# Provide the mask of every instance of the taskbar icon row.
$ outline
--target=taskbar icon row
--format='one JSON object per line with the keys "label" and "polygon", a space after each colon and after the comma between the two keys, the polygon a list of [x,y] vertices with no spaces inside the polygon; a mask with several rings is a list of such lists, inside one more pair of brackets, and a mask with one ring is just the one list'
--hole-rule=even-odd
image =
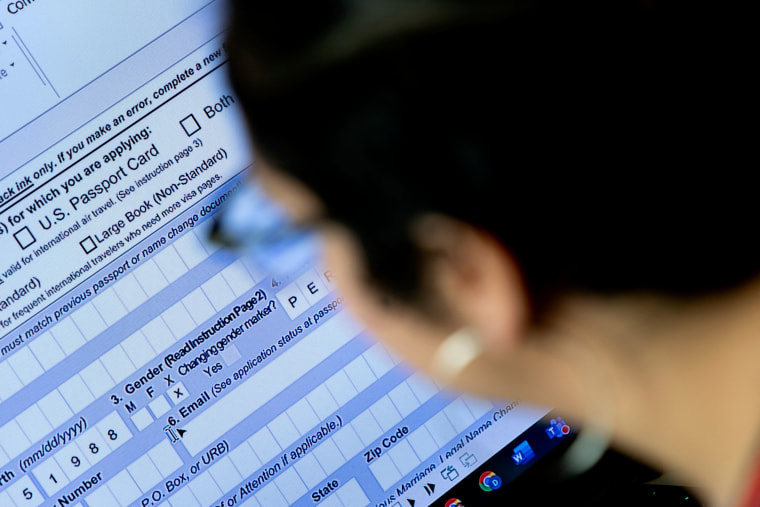
{"label": "taskbar icon row", "polygon": [[[572,434],[570,426],[560,417],[554,417],[543,422],[527,431],[502,450],[495,458],[487,461],[483,466],[488,468],[466,478],[451,490],[448,495],[444,495],[441,503],[435,503],[444,507],[464,507],[476,505],[481,505],[483,499],[481,495],[499,491],[505,483],[502,474],[510,481],[515,479],[525,469],[545,454],[567,436]],[[452,482],[459,478],[459,470],[455,467],[450,465],[441,470],[441,476]],[[479,488],[473,489],[475,477]],[[496,461],[497,456],[502,459]],[[505,460],[505,455],[510,458]]]}

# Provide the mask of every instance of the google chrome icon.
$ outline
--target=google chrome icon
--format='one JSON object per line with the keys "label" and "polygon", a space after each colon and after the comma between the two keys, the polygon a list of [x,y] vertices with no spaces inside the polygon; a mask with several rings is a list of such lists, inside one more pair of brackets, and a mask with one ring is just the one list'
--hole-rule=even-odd
{"label": "google chrome icon", "polygon": [[480,488],[484,491],[488,492],[500,489],[503,483],[502,479],[492,471],[487,471],[480,475],[479,484]]}
{"label": "google chrome icon", "polygon": [[459,506],[464,507],[460,499],[456,498],[451,498],[445,503],[445,507],[455,507]]}

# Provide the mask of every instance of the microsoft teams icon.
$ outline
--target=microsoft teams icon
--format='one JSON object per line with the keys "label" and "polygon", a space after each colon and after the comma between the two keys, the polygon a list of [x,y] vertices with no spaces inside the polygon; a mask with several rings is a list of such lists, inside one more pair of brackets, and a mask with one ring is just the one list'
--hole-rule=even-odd
{"label": "microsoft teams icon", "polygon": [[522,465],[530,461],[536,457],[534,452],[526,440],[525,440],[513,449],[512,459],[515,465],[518,466]]}

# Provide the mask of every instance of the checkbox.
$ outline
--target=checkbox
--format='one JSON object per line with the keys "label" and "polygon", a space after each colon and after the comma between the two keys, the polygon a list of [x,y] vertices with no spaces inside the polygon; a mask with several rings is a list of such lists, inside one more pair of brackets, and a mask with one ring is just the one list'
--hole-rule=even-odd
{"label": "checkbox", "polygon": [[81,247],[86,254],[88,254],[95,250],[97,246],[95,242],[92,238],[91,236],[87,236],[86,238],[79,243]]}
{"label": "checkbox", "polygon": [[226,364],[229,366],[238,360],[241,356],[241,354],[235,345],[230,345],[224,349],[224,351],[220,353],[220,355]]}
{"label": "checkbox", "polygon": [[187,390],[184,386],[182,382],[177,382],[176,384],[169,388],[166,392],[170,398],[174,405],[176,405],[183,401],[189,396],[189,392]]}
{"label": "checkbox", "polygon": [[184,118],[185,119],[180,120],[180,124],[188,137],[198,132],[201,128],[193,114],[191,114]]}
{"label": "checkbox", "polygon": [[153,418],[146,408],[143,408],[130,417],[132,421],[140,432],[141,431],[149,426],[153,422]]}
{"label": "checkbox", "polygon": [[19,245],[23,249],[27,248],[36,242],[36,239],[27,226],[26,226],[21,229],[13,234],[14,237]]}
{"label": "checkbox", "polygon": [[156,418],[160,417],[170,410],[171,407],[165,397],[161,395],[153,401],[149,403],[149,407],[151,411]]}

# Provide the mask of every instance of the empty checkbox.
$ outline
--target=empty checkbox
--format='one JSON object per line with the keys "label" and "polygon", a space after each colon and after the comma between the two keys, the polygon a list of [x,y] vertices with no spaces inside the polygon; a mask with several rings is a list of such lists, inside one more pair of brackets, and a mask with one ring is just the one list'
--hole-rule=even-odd
{"label": "empty checkbox", "polygon": [[185,119],[180,120],[180,124],[188,137],[198,132],[201,128],[193,114],[191,114],[184,118]]}
{"label": "empty checkbox", "polygon": [[36,242],[36,239],[27,226],[26,226],[21,229],[13,234],[14,237],[19,245],[23,249],[27,248]]}
{"label": "empty checkbox", "polygon": [[79,243],[85,254],[89,254],[97,248],[97,246],[95,242],[90,235],[83,240]]}

